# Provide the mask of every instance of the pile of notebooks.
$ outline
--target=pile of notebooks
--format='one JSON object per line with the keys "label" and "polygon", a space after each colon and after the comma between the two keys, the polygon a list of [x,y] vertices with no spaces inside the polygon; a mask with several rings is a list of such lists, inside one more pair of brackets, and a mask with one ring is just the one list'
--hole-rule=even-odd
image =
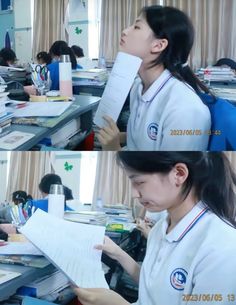
{"label": "pile of notebooks", "polygon": [[226,67],[208,67],[206,68],[202,68],[198,71],[197,75],[198,74],[200,78],[206,81],[211,81],[216,82],[227,81],[231,82],[231,81],[235,80],[235,75],[234,71],[230,68]]}
{"label": "pile of notebooks", "polygon": [[70,221],[88,224],[99,225],[106,225],[108,217],[107,216],[105,212],[91,211],[87,211],[75,212],[71,211],[69,212],[65,212],[65,214],[64,219]]}
{"label": "pile of notebooks", "polygon": [[74,85],[87,86],[103,86],[106,82],[108,78],[108,75],[107,70],[103,69],[92,69],[85,71],[86,70],[77,71],[73,72],[73,83]]}

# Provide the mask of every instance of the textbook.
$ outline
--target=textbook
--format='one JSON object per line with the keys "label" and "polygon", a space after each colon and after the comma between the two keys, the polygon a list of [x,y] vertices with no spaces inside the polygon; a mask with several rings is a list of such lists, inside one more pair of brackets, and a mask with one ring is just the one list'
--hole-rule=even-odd
{"label": "textbook", "polygon": [[21,273],[15,272],[11,272],[7,270],[0,269],[0,284],[2,284],[11,280],[21,275]]}
{"label": "textbook", "polygon": [[95,245],[103,244],[105,233],[105,227],[101,226],[88,225],[67,221],[56,217],[38,209],[20,230],[20,232],[38,248],[55,266],[65,274],[72,284],[84,288],[108,288],[102,267],[101,259],[102,251],[95,249]]}

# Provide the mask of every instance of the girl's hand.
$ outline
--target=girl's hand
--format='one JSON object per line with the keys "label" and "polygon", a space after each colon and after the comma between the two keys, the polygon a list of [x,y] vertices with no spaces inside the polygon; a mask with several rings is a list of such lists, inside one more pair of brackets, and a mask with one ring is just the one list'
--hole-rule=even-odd
{"label": "girl's hand", "polygon": [[116,151],[121,150],[120,141],[120,132],[116,124],[113,119],[107,116],[104,116],[104,120],[106,121],[108,126],[101,129],[100,130],[97,137],[102,146],[103,150],[112,151]]}
{"label": "girl's hand", "polygon": [[113,259],[117,260],[119,256],[123,251],[117,244],[112,241],[109,237],[105,236],[104,240],[104,244],[102,245],[97,245],[95,248],[99,250],[101,250],[106,254]]}
{"label": "girl's hand", "polygon": [[74,288],[75,293],[78,297],[79,301],[84,305],[131,305],[119,295],[113,291],[112,290],[104,289],[90,289]]}

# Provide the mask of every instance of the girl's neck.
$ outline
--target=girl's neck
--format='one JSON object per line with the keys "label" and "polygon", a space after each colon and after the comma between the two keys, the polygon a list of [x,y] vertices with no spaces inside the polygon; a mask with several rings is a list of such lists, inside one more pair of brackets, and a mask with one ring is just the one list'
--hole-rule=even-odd
{"label": "girl's neck", "polygon": [[169,219],[169,223],[168,227],[167,232],[168,233],[180,222],[183,217],[189,213],[198,202],[199,201],[194,195],[191,191],[190,193],[186,199],[181,203],[177,204],[178,205],[171,207],[173,208],[168,209]]}
{"label": "girl's neck", "polygon": [[[163,65],[162,64],[154,67],[152,68],[148,68],[148,64],[143,63],[139,71],[139,75],[142,81],[143,85],[143,94],[149,89],[154,82],[158,79],[165,69]],[[149,64],[150,66],[150,63]]]}

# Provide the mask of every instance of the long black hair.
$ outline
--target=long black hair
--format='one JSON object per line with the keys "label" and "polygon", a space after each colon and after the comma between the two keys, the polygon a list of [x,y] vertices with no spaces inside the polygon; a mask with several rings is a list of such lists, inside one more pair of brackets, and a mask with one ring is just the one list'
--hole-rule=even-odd
{"label": "long black hair", "polygon": [[178,163],[184,163],[188,167],[189,175],[182,190],[183,198],[186,198],[193,187],[198,199],[203,201],[213,213],[231,225],[236,228],[236,197],[234,189],[236,185],[236,177],[225,154],[218,152],[132,152],[122,151],[117,153],[117,157],[118,163],[126,168],[132,169],[141,173],[169,173],[174,166]]}
{"label": "long black hair", "polygon": [[70,60],[72,64],[72,69],[76,69],[77,65],[76,57],[75,56],[73,51],[72,50],[65,41],[63,41],[59,40],[59,41],[54,42],[49,51],[49,52],[52,57],[55,56],[68,55],[70,56]]}
{"label": "long black hair", "polygon": [[195,36],[193,24],[189,18],[184,12],[172,7],[166,7],[155,5],[152,6],[144,7],[141,12],[141,13],[145,18],[148,24],[158,39],[168,39],[168,47],[159,55],[157,59],[152,62],[150,67],[153,67],[162,64],[178,79],[187,83],[195,90],[198,95],[202,92],[211,93],[209,89],[197,78],[187,63],[194,41],[194,36]]}

